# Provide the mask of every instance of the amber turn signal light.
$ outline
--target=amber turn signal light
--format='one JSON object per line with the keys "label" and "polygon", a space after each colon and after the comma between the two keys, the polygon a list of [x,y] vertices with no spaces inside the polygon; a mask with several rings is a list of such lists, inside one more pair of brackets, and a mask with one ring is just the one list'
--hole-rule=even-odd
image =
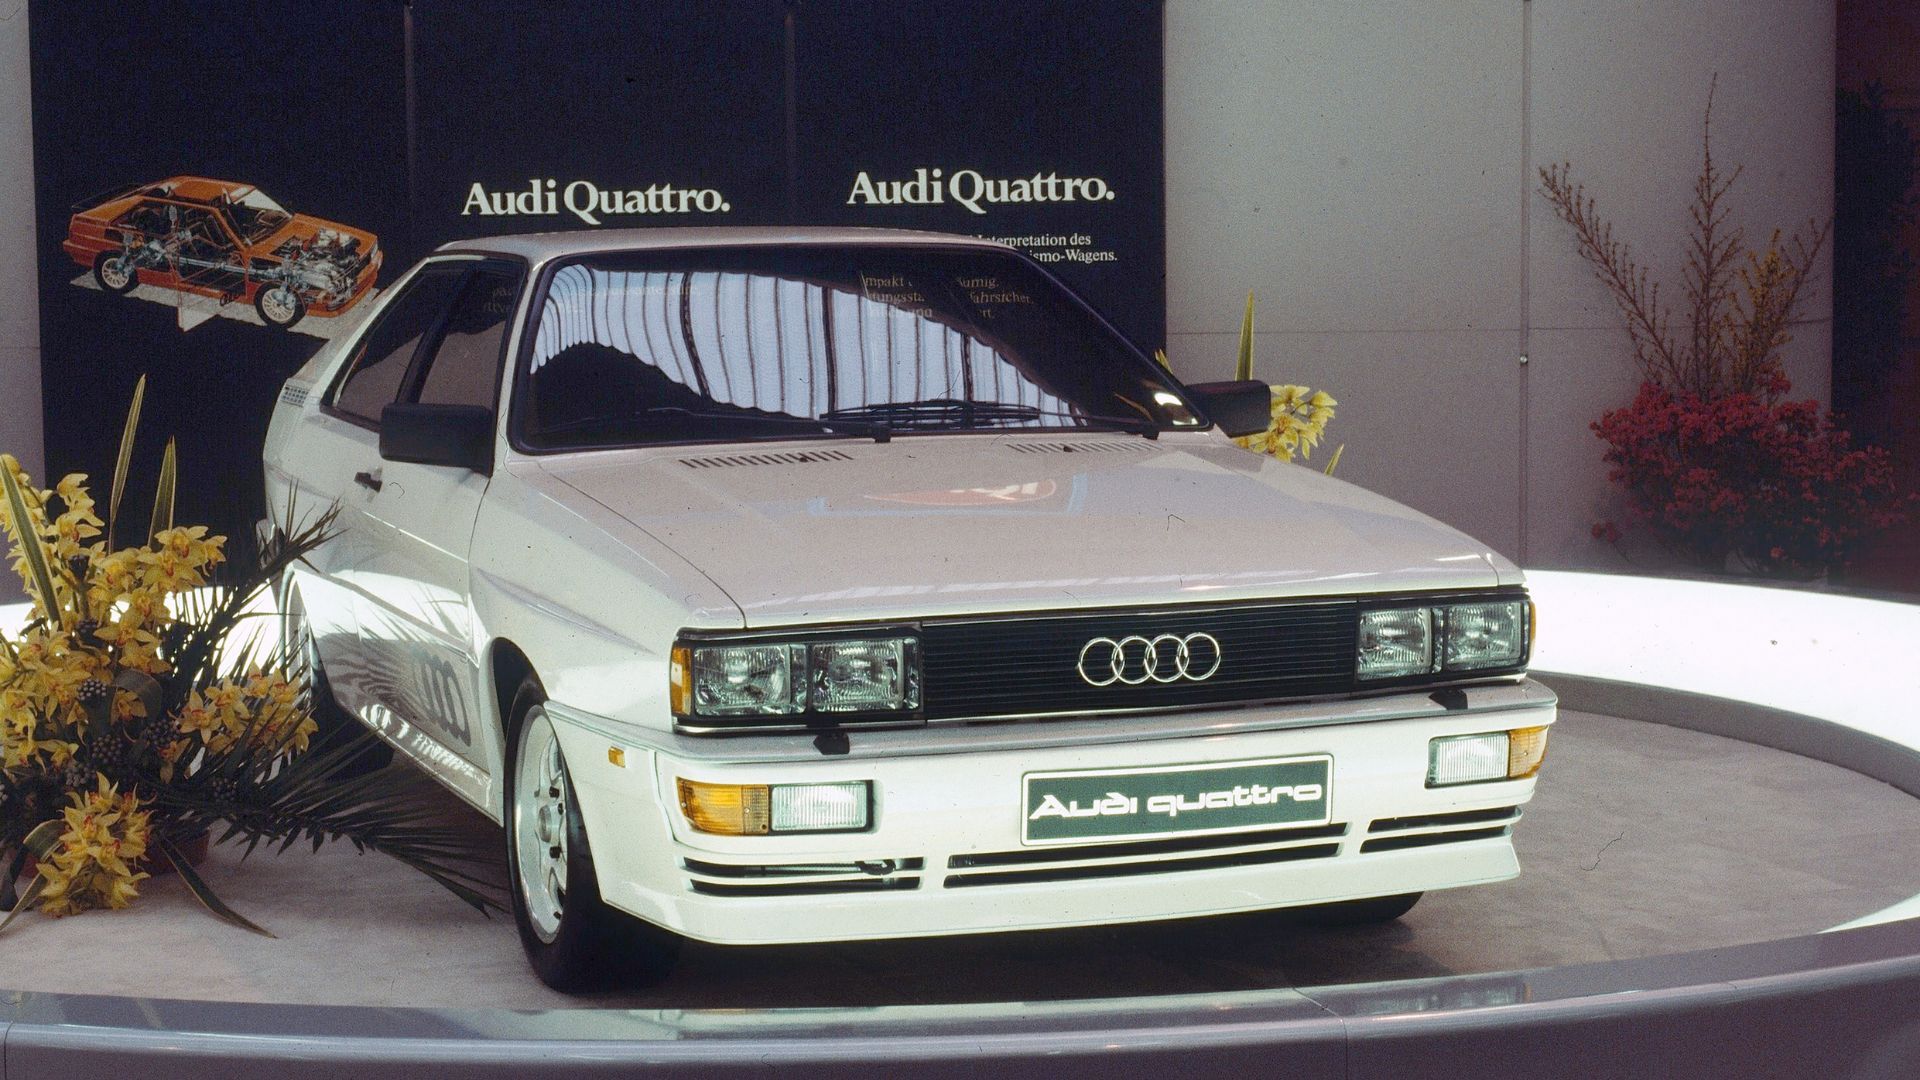
{"label": "amber turn signal light", "polygon": [[763,835],[770,832],[770,788],[765,785],[710,784],[679,778],[678,791],[681,808],[688,822],[698,831],[720,835]]}
{"label": "amber turn signal light", "polygon": [[1508,779],[1523,779],[1535,776],[1541,767],[1547,749],[1548,727],[1532,727],[1508,731],[1509,749]]}
{"label": "amber turn signal light", "polygon": [[684,645],[676,645],[671,649],[670,666],[670,709],[675,716],[688,716],[692,710],[691,647]]}

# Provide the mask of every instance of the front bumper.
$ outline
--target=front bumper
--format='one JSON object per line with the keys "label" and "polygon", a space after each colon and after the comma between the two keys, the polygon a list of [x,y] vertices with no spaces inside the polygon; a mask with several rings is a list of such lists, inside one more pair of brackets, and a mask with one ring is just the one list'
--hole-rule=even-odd
{"label": "front bumper", "polygon": [[[1427,742],[1434,737],[1550,725],[1556,700],[1545,686],[1524,682],[1467,689],[1465,707],[1421,694],[1188,714],[854,733],[847,753],[828,757],[803,736],[699,738],[644,731],[549,703],[575,785],[603,899],[616,907],[694,939],[727,944],[764,944],[905,937],[1092,925],[1244,911],[1422,891],[1509,879],[1519,873],[1509,834],[1535,787],[1532,779],[1426,789]],[[1034,772],[1225,762],[1325,753],[1332,756],[1331,825],[1041,848],[1022,845],[1022,776]],[[675,778],[721,783],[873,781],[876,795],[873,827],[862,833],[721,837],[691,831],[676,804]]]}

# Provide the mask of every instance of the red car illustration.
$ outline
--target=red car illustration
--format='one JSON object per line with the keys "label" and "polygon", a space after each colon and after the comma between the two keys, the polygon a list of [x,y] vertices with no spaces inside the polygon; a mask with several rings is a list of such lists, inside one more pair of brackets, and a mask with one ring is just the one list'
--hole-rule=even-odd
{"label": "red car illustration", "polygon": [[286,329],[306,316],[329,317],[348,311],[372,288],[382,259],[374,233],[288,211],[250,184],[183,176],[106,193],[76,206],[63,248],[78,265],[91,268],[96,282],[108,292],[125,294],[142,284],[215,298],[222,303],[250,302],[265,323]]}

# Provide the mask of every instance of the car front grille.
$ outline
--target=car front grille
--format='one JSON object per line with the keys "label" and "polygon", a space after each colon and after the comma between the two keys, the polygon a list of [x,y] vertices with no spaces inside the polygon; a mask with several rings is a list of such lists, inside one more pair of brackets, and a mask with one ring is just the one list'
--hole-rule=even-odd
{"label": "car front grille", "polygon": [[[923,628],[924,681],[928,720],[1198,706],[1344,693],[1353,690],[1359,604],[1351,600],[1118,610],[970,620],[929,621]],[[1131,642],[1121,678],[1114,678],[1107,645],[1092,642]],[[1145,643],[1156,642],[1157,678],[1142,677]],[[1183,675],[1176,657],[1181,643],[1188,643],[1189,668]],[[1213,648],[1217,641],[1218,669],[1210,671]]]}
{"label": "car front grille", "polygon": [[949,874],[943,879],[944,888],[957,888],[1044,883],[1205,870],[1336,857],[1349,826],[1337,823],[1329,825],[1265,830],[1159,840],[1065,846],[952,856],[948,861]]}
{"label": "car front grille", "polygon": [[1521,810],[1517,806],[1480,810],[1376,820],[1367,827],[1369,836],[1359,848],[1362,854],[1489,839],[1508,835],[1521,816]]}
{"label": "car front grille", "polygon": [[689,887],[695,892],[710,896],[747,897],[841,894],[911,890],[919,888],[925,860],[917,858],[839,863],[766,864],[734,864],[684,858],[682,865],[689,875]]}
{"label": "car front grille", "polygon": [[681,861],[693,892],[715,897],[763,897],[886,893],[921,890],[924,881],[941,889],[989,888],[1197,872],[1321,860],[1377,853],[1505,837],[1522,816],[1519,806],[1374,820],[1356,845],[1348,836],[1353,830],[1347,823],[1258,829],[1219,834],[1133,841],[1091,843],[957,854],[947,857],[944,876],[930,878],[923,858],[787,864],[733,864],[686,858]]}

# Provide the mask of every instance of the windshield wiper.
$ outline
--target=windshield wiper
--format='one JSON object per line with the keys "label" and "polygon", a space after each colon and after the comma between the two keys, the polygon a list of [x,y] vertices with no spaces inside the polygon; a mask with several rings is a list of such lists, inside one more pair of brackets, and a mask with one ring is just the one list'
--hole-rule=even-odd
{"label": "windshield wiper", "polygon": [[653,406],[633,411],[589,416],[542,428],[539,434],[552,435],[595,426],[629,421],[656,414],[671,414],[706,420],[797,425],[871,437],[876,442],[884,443],[890,440],[892,429],[884,423],[825,417],[818,419],[777,414],[754,414],[701,410],[675,406]]}
{"label": "windshield wiper", "polygon": [[1160,426],[1143,418],[1117,417],[1077,412],[1044,409],[1028,404],[944,398],[934,398],[920,401],[880,403],[834,410],[823,414],[823,420],[837,421],[845,419],[881,419],[895,426],[914,425],[953,429],[964,429],[997,422],[1029,422],[1045,417],[1070,419],[1114,426],[1150,438],[1157,438]]}

